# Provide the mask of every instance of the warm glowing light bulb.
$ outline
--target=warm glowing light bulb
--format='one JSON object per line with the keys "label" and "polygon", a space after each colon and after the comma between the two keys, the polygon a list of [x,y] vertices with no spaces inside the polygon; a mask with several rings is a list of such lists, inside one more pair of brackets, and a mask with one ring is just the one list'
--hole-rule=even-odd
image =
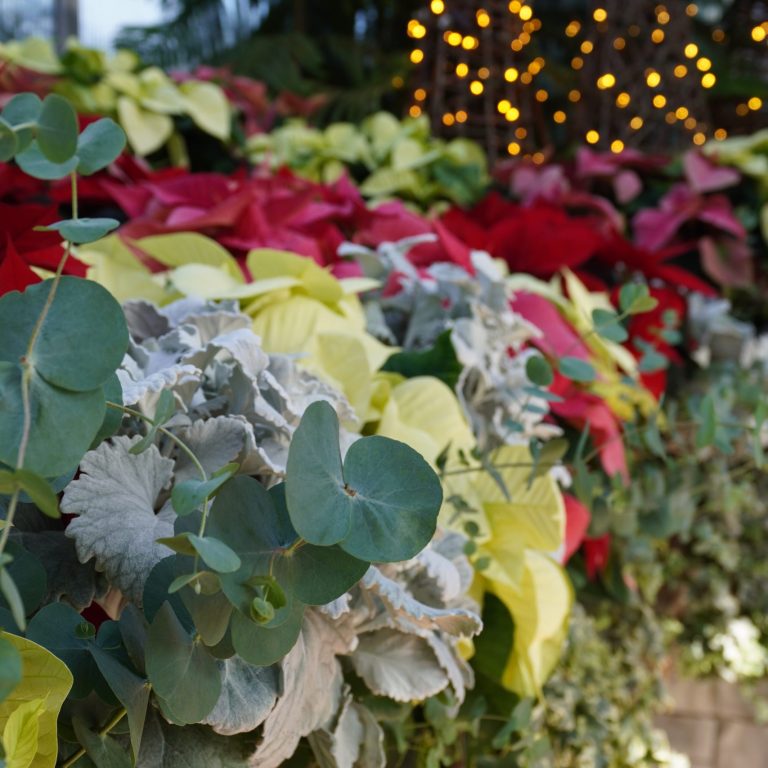
{"label": "warm glowing light bulb", "polygon": [[424,52],[420,49],[416,49],[411,52],[410,57],[411,63],[418,64],[422,62],[424,58]]}
{"label": "warm glowing light bulb", "polygon": [[561,124],[566,122],[567,117],[565,112],[561,110],[557,110],[553,115],[553,119],[556,123]]}
{"label": "warm glowing light bulb", "polygon": [[520,9],[519,13],[519,17],[524,21],[530,20],[532,18],[533,12],[530,6],[525,5]]}
{"label": "warm glowing light bulb", "polygon": [[693,143],[698,146],[703,145],[706,141],[706,135],[702,132],[696,132],[693,137]]}
{"label": "warm glowing light bulb", "polygon": [[528,85],[532,82],[533,78],[533,77],[529,72],[525,72],[520,75],[520,80],[522,84]]}
{"label": "warm glowing light bulb", "polygon": [[581,57],[576,56],[571,59],[571,65],[572,69],[577,70],[577,71],[583,68],[584,62]]}
{"label": "warm glowing light bulb", "polygon": [[615,103],[618,107],[623,108],[627,107],[631,100],[630,93],[623,91],[617,95]]}
{"label": "warm glowing light bulb", "polygon": [[449,127],[455,123],[455,118],[453,114],[447,113],[443,115],[442,120],[443,124]]}
{"label": "warm glowing light bulb", "polygon": [[696,57],[699,51],[698,46],[694,43],[688,43],[684,49],[684,53],[687,58],[691,59]]}
{"label": "warm glowing light bulb", "polygon": [[506,112],[505,116],[508,122],[513,122],[518,120],[520,116],[520,112],[517,107],[511,106],[511,108]]}
{"label": "warm glowing light bulb", "polygon": [[670,14],[665,10],[660,10],[657,14],[657,19],[658,23],[664,25],[670,22]]}
{"label": "warm glowing light bulb", "polygon": [[475,80],[470,83],[470,90],[473,95],[478,95],[483,94],[484,88],[483,84],[479,80]]}
{"label": "warm glowing light bulb", "polygon": [[709,72],[702,76],[701,83],[704,88],[711,88],[715,85],[716,81],[716,77],[713,73]]}
{"label": "warm glowing light bulb", "polygon": [[510,101],[506,99],[502,99],[504,100],[499,101],[497,105],[498,112],[501,114],[506,114],[510,110],[512,106]]}
{"label": "warm glowing light bulb", "polygon": [[626,40],[622,37],[617,37],[613,42],[613,46],[615,50],[619,51],[623,50],[626,46]]}
{"label": "warm glowing light bulb", "polygon": [[596,8],[593,13],[593,19],[598,23],[606,21],[608,15],[606,10],[603,8]]}
{"label": "warm glowing light bulb", "polygon": [[710,59],[705,57],[703,57],[697,60],[696,65],[699,70],[703,72],[707,72],[711,69],[712,63]]}
{"label": "warm glowing light bulb", "polygon": [[593,51],[594,45],[591,41],[587,40],[582,42],[580,48],[581,52],[585,54],[589,54]]}
{"label": "warm glowing light bulb", "polygon": [[468,64],[461,62],[456,65],[456,75],[462,78],[467,76],[469,69]]}
{"label": "warm glowing light bulb", "polygon": [[515,136],[519,139],[521,140],[526,138],[527,136],[527,131],[528,130],[523,127],[519,127],[515,129]]}
{"label": "warm glowing light bulb", "polygon": [[418,101],[423,101],[426,99],[427,93],[425,89],[419,87],[414,93],[414,99]]}
{"label": "warm glowing light bulb", "polygon": [[479,46],[479,41],[475,37],[470,35],[463,38],[462,43],[462,47],[466,50],[472,50]]}
{"label": "warm glowing light bulb", "polygon": [[510,155],[515,156],[519,154],[521,150],[521,146],[516,142],[512,142],[507,145],[507,150]]}
{"label": "warm glowing light bulb", "polygon": [[477,23],[481,28],[485,28],[489,26],[491,19],[489,15],[485,10],[482,9],[477,11],[476,15],[476,19]]}
{"label": "warm glowing light bulb", "polygon": [[661,94],[656,94],[652,101],[653,105],[658,109],[660,109],[666,106],[667,100],[665,96]]}
{"label": "warm glowing light bulb", "polygon": [[752,39],[756,42],[762,42],[768,37],[768,33],[763,26],[755,26],[751,31],[751,35]]}
{"label": "warm glowing light bulb", "polygon": [[752,97],[748,100],[747,104],[749,108],[754,111],[757,111],[761,109],[763,105],[763,101],[758,97]]}
{"label": "warm glowing light bulb", "polygon": [[409,114],[411,117],[416,118],[420,116],[422,112],[421,108],[416,105],[412,105],[409,110]]}
{"label": "warm glowing light bulb", "polygon": [[644,121],[642,117],[638,116],[634,116],[629,123],[630,127],[634,130],[639,130],[642,126]]}
{"label": "warm glowing light bulb", "polygon": [[679,120],[684,120],[689,116],[689,111],[686,107],[682,106],[675,109],[675,117]]}
{"label": "warm glowing light bulb", "polygon": [[478,70],[478,77],[481,79],[488,79],[490,76],[490,69],[487,67],[480,67]]}
{"label": "warm glowing light bulb", "polygon": [[650,71],[646,77],[646,82],[649,87],[654,88],[658,86],[661,82],[661,75],[656,71]]}
{"label": "warm glowing light bulb", "polygon": [[540,89],[536,91],[535,96],[536,100],[541,103],[546,102],[548,98],[548,93],[545,89]]}
{"label": "warm glowing light bulb", "polygon": [[612,142],[610,147],[612,152],[617,154],[623,151],[624,147],[623,141],[617,139]]}
{"label": "warm glowing light bulb", "polygon": [[688,71],[686,66],[682,64],[677,64],[673,70],[675,77],[682,78],[686,76]]}
{"label": "warm glowing light bulb", "polygon": [[517,69],[513,67],[506,69],[504,74],[505,78],[508,82],[514,82],[518,79],[519,73]]}
{"label": "warm glowing light bulb", "polygon": [[460,123],[462,123],[466,122],[468,118],[468,114],[467,112],[463,110],[459,110],[456,114],[456,121]]}
{"label": "warm glowing light bulb", "polygon": [[459,32],[453,31],[451,32],[447,32],[444,36],[444,38],[448,44],[455,47],[461,45],[463,37]]}
{"label": "warm glowing light bulb", "polygon": [[445,4],[443,0],[431,0],[430,8],[432,12],[437,15],[442,14],[445,9]]}
{"label": "warm glowing light bulb", "polygon": [[652,31],[651,35],[651,39],[655,44],[659,44],[665,40],[665,34],[663,30],[657,28]]}
{"label": "warm glowing light bulb", "polygon": [[736,106],[736,114],[743,117],[749,113],[749,108],[746,103],[741,103]]}
{"label": "warm glowing light bulb", "polygon": [[572,20],[565,28],[565,32],[566,36],[571,37],[575,37],[579,32],[581,28],[580,22],[576,20]]}
{"label": "warm glowing light bulb", "polygon": [[597,83],[598,88],[603,89],[607,89],[611,88],[616,85],[616,80],[615,76],[611,73],[607,73],[598,78]]}
{"label": "warm glowing light bulb", "polygon": [[698,12],[698,6],[694,3],[689,3],[686,7],[686,14],[690,17],[694,17]]}
{"label": "warm glowing light bulb", "polygon": [[719,128],[714,131],[714,138],[719,141],[721,141],[727,138],[728,134],[727,129]]}
{"label": "warm glowing light bulb", "polygon": [[599,142],[600,136],[597,130],[588,130],[585,136],[586,140],[589,144],[595,144]]}
{"label": "warm glowing light bulb", "polygon": [[569,90],[568,98],[570,102],[575,103],[579,102],[581,98],[581,94],[579,90],[575,89]]}

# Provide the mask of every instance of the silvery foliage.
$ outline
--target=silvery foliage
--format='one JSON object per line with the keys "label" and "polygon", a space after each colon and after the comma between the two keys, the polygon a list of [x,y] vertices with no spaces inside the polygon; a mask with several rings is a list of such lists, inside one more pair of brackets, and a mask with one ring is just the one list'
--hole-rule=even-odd
{"label": "silvery foliage", "polygon": [[[459,703],[473,682],[471,669],[456,650],[459,639],[481,631],[477,605],[467,597],[473,571],[463,551],[464,537],[438,533],[434,541],[412,561],[371,567],[358,585],[326,607],[308,608],[299,641],[277,665],[259,669],[235,657],[219,662],[223,685],[220,698],[201,726],[178,728],[151,717],[137,765],[141,768],[166,768],[179,757],[181,735],[188,730],[197,747],[183,758],[192,766],[203,765],[213,751],[222,755],[222,766],[279,766],[291,757],[305,736],[323,768],[384,767],[384,732],[372,713],[352,693],[340,659],[344,656],[373,693],[400,701],[419,701],[450,687]],[[290,438],[309,404],[322,398],[332,404],[344,424],[355,424],[355,416],[344,397],[285,357],[265,354],[247,316],[238,313],[235,304],[182,300],[160,310],[147,302],[131,302],[125,308],[133,341],[119,373],[125,405],[152,416],[164,388],[174,393],[177,411],[165,426],[189,445],[209,473],[233,460],[268,485],[282,479]],[[67,530],[82,563],[93,561],[119,595],[140,606],[145,580],[154,564],[171,553],[154,539],[172,533],[175,515],[169,499],[173,483],[193,476],[188,458],[160,434],[150,448],[135,456],[129,451],[146,428],[138,420],[124,419],[121,433],[85,455],[79,477],[68,485],[60,507],[75,517]],[[241,737],[256,741],[248,757],[221,739]],[[356,437],[342,429],[342,443],[350,444]]]}
{"label": "silvery foliage", "polygon": [[541,331],[509,308],[510,293],[501,270],[487,252],[472,251],[473,276],[457,264],[441,262],[419,270],[407,258],[408,252],[418,244],[435,241],[435,236],[427,234],[380,245],[376,251],[348,243],[341,247],[339,255],[356,257],[367,275],[386,284],[396,274],[400,288],[395,295],[370,294],[366,306],[370,332],[391,343],[400,343],[406,350],[419,350],[431,347],[439,335],[448,329],[456,356],[462,367],[456,392],[481,450],[489,451],[503,444],[526,443],[531,437],[548,438],[560,433],[557,428],[542,421],[548,410],[547,401],[531,393],[532,383],[526,375],[526,362],[537,351],[524,348],[527,342],[541,335]]}

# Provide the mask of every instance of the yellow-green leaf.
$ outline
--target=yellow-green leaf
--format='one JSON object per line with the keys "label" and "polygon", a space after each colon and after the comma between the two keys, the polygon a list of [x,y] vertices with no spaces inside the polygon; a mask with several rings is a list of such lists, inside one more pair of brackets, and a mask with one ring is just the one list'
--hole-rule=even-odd
{"label": "yellow-green leaf", "polygon": [[230,139],[231,117],[229,103],[221,88],[212,83],[196,81],[189,81],[182,84],[179,88],[187,111],[197,125],[205,132],[223,141]]}
{"label": "yellow-green leaf", "polygon": [[118,99],[117,108],[119,121],[126,133],[129,142],[136,153],[141,156],[149,155],[162,147],[168,140],[173,132],[173,120],[167,115],[153,113],[142,108],[131,97],[123,96]]}
{"label": "yellow-green leaf", "polygon": [[38,750],[39,736],[39,720],[45,709],[45,699],[39,698],[23,703],[12,712],[5,725],[3,732],[3,745],[6,756],[6,768],[28,768],[32,763]]}
{"label": "yellow-green leaf", "polygon": [[[20,768],[30,766],[37,768],[54,768],[58,751],[57,732],[57,717],[73,682],[72,674],[64,663],[46,649],[24,638],[4,632],[0,636],[12,644],[21,655],[23,671],[22,681],[0,705],[0,726],[3,730],[3,740],[8,768]],[[29,713],[35,710],[36,702],[43,702],[36,716],[37,728],[36,744],[32,762],[24,764],[23,760],[33,735],[28,720]],[[15,718],[14,713],[25,707]],[[10,748],[16,749],[16,754],[11,752]]]}

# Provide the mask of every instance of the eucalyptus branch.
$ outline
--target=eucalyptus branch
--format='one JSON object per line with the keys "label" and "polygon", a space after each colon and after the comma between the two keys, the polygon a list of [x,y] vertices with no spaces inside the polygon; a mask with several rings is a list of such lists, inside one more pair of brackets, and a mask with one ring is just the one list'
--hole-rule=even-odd
{"label": "eucalyptus branch", "polygon": [[[111,720],[98,732],[100,737],[103,738],[107,736],[121,721],[126,716],[127,712],[126,708],[121,708]],[[84,747],[81,747],[78,751],[64,762],[61,766],[61,768],[70,768],[76,764],[80,759],[86,755],[86,751]]]}

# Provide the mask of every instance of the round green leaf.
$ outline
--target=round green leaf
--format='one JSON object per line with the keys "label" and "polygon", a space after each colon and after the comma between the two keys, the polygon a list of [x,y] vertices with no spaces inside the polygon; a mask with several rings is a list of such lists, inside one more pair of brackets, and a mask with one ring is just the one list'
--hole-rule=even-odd
{"label": "round green leaf", "polygon": [[435,532],[438,513],[442,503],[442,488],[438,477],[426,461],[413,449],[401,442],[378,436],[360,439],[350,447],[345,460],[344,471],[347,486],[353,495],[348,497],[351,503],[353,524],[349,535],[340,544],[341,548],[355,557],[368,561],[391,562],[405,560],[414,556],[428,544]]}
{"label": "round green leaf", "polygon": [[232,643],[237,654],[246,661],[256,666],[268,666],[277,662],[289,652],[296,642],[300,634],[305,606],[297,602],[294,605],[289,619],[273,629],[270,625],[260,625],[241,613],[235,612],[232,617],[231,628]]}
{"label": "round green leaf", "polygon": [[163,699],[177,719],[181,722],[190,724],[200,722],[209,714],[217,702],[221,689],[221,678],[216,659],[209,654],[200,641],[194,640],[180,622],[170,604],[166,602],[159,609],[149,629],[146,651],[146,672],[156,694]]}
{"label": "round green leaf", "polygon": [[526,361],[526,373],[529,380],[537,386],[546,387],[552,383],[554,377],[552,369],[548,361],[543,356],[537,355],[533,355]]}
{"label": "round green leaf", "polygon": [[[104,440],[114,435],[122,422],[123,416],[123,412],[115,408],[107,407],[102,424],[90,447],[92,450]],[[102,388],[103,393],[105,400],[114,403],[119,404],[123,402],[122,395],[122,387],[119,379],[116,373],[112,373]]]}
{"label": "round green leaf", "polygon": [[[56,295],[46,317],[29,360],[35,372],[47,382],[60,388],[80,392],[101,388],[114,373],[121,362],[128,345],[128,331],[121,307],[108,291],[96,283],[78,278],[63,276],[60,281]],[[28,287],[23,293],[11,292],[0,298],[0,327],[4,330],[0,340],[0,361],[17,362],[26,355],[32,333],[51,289],[51,280]]]}
{"label": "round green leaf", "polygon": [[18,150],[19,146],[17,135],[11,126],[2,118],[0,118],[0,162],[6,162],[13,158]]}
{"label": "round green leaf", "polygon": [[32,141],[24,150],[16,155],[15,160],[19,167],[28,175],[41,180],[55,180],[63,178],[71,174],[76,169],[78,161],[77,157],[73,157],[61,163],[55,163],[47,159],[40,149],[37,141]]}
{"label": "round green leaf", "polygon": [[177,576],[178,564],[178,558],[172,555],[158,562],[152,569],[145,583],[142,600],[143,611],[148,621],[152,622],[161,607],[167,600],[184,626],[190,631],[194,628],[194,624],[178,592],[169,595],[169,588]]}
{"label": "round green leaf", "polygon": [[[102,389],[97,389],[85,392],[71,392],[50,385],[34,371],[30,380],[30,407],[32,418],[30,435],[23,467],[46,478],[65,474],[78,464],[90,446],[104,418],[105,404]],[[0,433],[4,437],[0,442],[0,462],[15,467],[23,429],[22,370],[19,365],[0,361]]]}
{"label": "round green leaf", "polygon": [[126,143],[126,134],[119,125],[109,118],[104,118],[87,126],[78,139],[77,148],[77,155],[79,159],[77,170],[81,175],[90,175],[108,166],[117,159],[125,147]]}
{"label": "round green leaf", "polygon": [[[34,93],[22,93],[14,96],[6,105],[2,111],[2,118],[13,127],[23,124],[36,123],[42,108],[42,100]],[[34,138],[34,133],[31,127],[27,127],[16,132],[18,143],[18,151],[25,149]]]}
{"label": "round green leaf", "polygon": [[58,231],[63,239],[75,244],[83,244],[97,241],[119,226],[119,222],[111,218],[79,218],[59,221],[47,226],[48,230]]}
{"label": "round green leaf", "polygon": [[290,444],[286,470],[286,498],[291,520],[299,534],[310,543],[323,546],[328,546],[338,543],[348,535],[352,523],[350,500],[344,489],[344,481],[339,443],[339,423],[335,410],[326,402],[320,401],[310,405],[306,410]]}
{"label": "round green leaf", "polygon": [[54,163],[62,163],[72,158],[77,150],[78,136],[78,122],[75,110],[67,100],[56,94],[49,94],[44,100],[37,121],[37,141],[41,151],[47,159]]}
{"label": "round green leaf", "polygon": [[565,356],[559,360],[559,369],[562,374],[573,381],[582,382],[592,382],[596,377],[596,372],[591,363],[576,357]]}

